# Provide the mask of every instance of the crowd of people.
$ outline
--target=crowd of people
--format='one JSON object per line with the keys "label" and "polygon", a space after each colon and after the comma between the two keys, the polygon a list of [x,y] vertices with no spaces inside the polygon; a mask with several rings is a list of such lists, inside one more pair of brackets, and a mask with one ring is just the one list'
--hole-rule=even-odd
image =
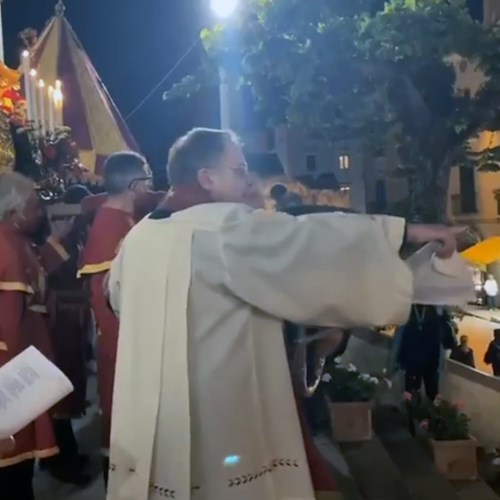
{"label": "crowd of people", "polygon": [[[171,146],[168,161],[169,193],[151,191],[151,171],[142,155],[121,151],[108,158],[104,172],[105,194],[92,196],[79,186],[68,190],[66,201],[81,204],[81,215],[75,219],[49,221],[32,181],[15,173],[0,176],[0,367],[32,344],[64,371],[76,388],[70,396],[9,440],[0,443],[0,492],[12,492],[12,500],[34,500],[32,482],[36,460],[58,480],[84,485],[89,479],[84,470],[89,458],[80,454],[70,420],[84,415],[89,336],[97,332],[96,358],[103,433],[102,448],[103,476],[110,500],[168,498],[216,500],[248,500],[298,497],[313,500],[319,491],[327,495],[335,490],[333,474],[314,446],[297,398],[298,388],[290,374],[290,352],[282,334],[283,321],[301,325],[349,327],[406,323],[413,295],[411,273],[399,256],[402,245],[440,241],[439,256],[447,258],[456,250],[455,232],[446,227],[409,224],[397,217],[323,213],[301,216],[260,210],[264,204],[258,180],[250,174],[238,139],[232,132],[195,128]],[[336,350],[336,343],[324,338],[318,350],[325,356]],[[434,392],[436,382],[427,374],[424,382]],[[417,321],[426,321],[416,306],[411,310]],[[417,384],[417,373],[409,383]]]}

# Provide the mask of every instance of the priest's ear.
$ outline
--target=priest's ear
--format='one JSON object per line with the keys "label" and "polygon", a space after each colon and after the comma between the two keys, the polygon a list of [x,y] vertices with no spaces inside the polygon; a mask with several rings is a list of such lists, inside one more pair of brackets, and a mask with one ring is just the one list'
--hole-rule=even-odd
{"label": "priest's ear", "polygon": [[197,173],[197,179],[200,186],[205,190],[211,192],[214,188],[216,184],[216,180],[215,177],[216,173],[214,169],[206,168],[201,168]]}

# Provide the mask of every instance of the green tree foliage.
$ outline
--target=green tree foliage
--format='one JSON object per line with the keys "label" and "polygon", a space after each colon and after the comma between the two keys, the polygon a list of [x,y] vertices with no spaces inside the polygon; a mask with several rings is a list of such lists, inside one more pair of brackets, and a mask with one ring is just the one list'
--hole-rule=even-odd
{"label": "green tree foliage", "polygon": [[[208,56],[205,67],[170,90],[166,97],[185,96],[194,91],[203,82],[217,82],[217,67],[222,67],[252,89],[258,107],[270,122],[298,125],[316,137],[329,141],[354,143],[368,156],[385,145],[395,148],[399,162],[396,174],[409,177],[411,189],[410,207],[426,219],[436,220],[443,217],[451,167],[458,164],[485,170],[498,170],[498,147],[474,155],[469,149],[469,143],[480,131],[500,129],[500,30],[486,27],[471,19],[464,0],[392,0],[384,3],[379,0],[248,0],[237,19],[202,32],[202,39]],[[484,83],[475,94],[457,90],[455,66],[450,62],[451,55],[464,61],[457,66],[472,65],[484,74]]]}

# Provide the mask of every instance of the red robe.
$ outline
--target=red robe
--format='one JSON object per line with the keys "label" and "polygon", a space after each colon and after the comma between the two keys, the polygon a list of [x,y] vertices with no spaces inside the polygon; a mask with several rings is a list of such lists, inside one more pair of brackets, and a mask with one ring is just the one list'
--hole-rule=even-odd
{"label": "red robe", "polygon": [[[32,345],[53,361],[53,352],[47,325],[46,288],[46,273],[54,270],[63,262],[64,257],[59,246],[51,240],[37,251],[29,240],[10,226],[4,223],[0,224],[0,367],[28,347]],[[16,446],[13,451],[0,458],[0,467],[6,467],[26,460],[49,457],[58,453],[49,413],[45,413],[15,435]]]}
{"label": "red robe", "polygon": [[318,449],[316,445],[304,412],[303,403],[303,398],[300,394],[301,380],[302,375],[298,373],[293,361],[293,352],[294,346],[291,345],[289,338],[285,337],[286,341],[292,381],[299,419],[303,436],[304,446],[310,470],[312,482],[317,500],[333,500],[337,498],[336,493],[338,490],[335,478],[335,471],[333,467],[324,457]]}
{"label": "red robe", "polygon": [[[146,215],[155,209],[165,196],[168,193],[161,191],[150,191],[136,201],[135,212],[134,216],[137,221],[141,219]],[[100,194],[88,196],[84,198],[81,205],[83,214],[89,216],[96,213],[104,204],[107,200],[107,193],[100,193]]]}
{"label": "red robe", "polygon": [[97,353],[98,377],[98,384],[103,420],[103,451],[109,450],[113,391],[119,323],[117,318],[109,307],[108,302],[104,289],[104,280],[113,260],[117,254],[121,243],[134,224],[134,220],[131,215],[121,210],[102,206],[97,212],[89,232],[86,245],[83,253],[79,276],[90,278],[91,304],[97,325],[98,332]]}
{"label": "red robe", "polygon": [[58,270],[49,276],[50,318],[51,316],[50,331],[54,349],[56,364],[62,370],[72,383],[74,388],[73,392],[55,406],[54,411],[55,416],[65,418],[79,418],[85,413],[86,407],[87,376],[86,355],[86,346],[89,339],[89,332],[91,325],[91,314],[88,293],[82,280],[77,279],[77,272],[81,254],[75,241],[71,243],[65,241],[65,246],[68,250],[69,258]]}

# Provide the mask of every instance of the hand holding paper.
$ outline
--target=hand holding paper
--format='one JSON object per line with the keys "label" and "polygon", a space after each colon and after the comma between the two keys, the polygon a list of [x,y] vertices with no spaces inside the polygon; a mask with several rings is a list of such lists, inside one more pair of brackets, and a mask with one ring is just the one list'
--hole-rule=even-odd
{"label": "hand holding paper", "polygon": [[448,306],[461,306],[474,299],[475,295],[473,279],[473,273],[464,260],[455,252],[449,258],[443,259],[437,256],[437,252],[440,247],[438,243],[430,243],[408,258],[406,262],[412,271],[414,279],[414,292],[413,303],[427,305]]}
{"label": "hand holding paper", "polygon": [[456,236],[466,229],[462,227],[450,227],[442,225],[408,224],[407,229],[407,238],[408,242],[420,245],[432,242],[438,242],[440,246],[434,246],[434,252],[439,258],[447,259],[456,253]]}
{"label": "hand holding paper", "polygon": [[31,346],[0,368],[0,445],[22,429],[73,391],[73,386],[64,374],[35,348]]}

